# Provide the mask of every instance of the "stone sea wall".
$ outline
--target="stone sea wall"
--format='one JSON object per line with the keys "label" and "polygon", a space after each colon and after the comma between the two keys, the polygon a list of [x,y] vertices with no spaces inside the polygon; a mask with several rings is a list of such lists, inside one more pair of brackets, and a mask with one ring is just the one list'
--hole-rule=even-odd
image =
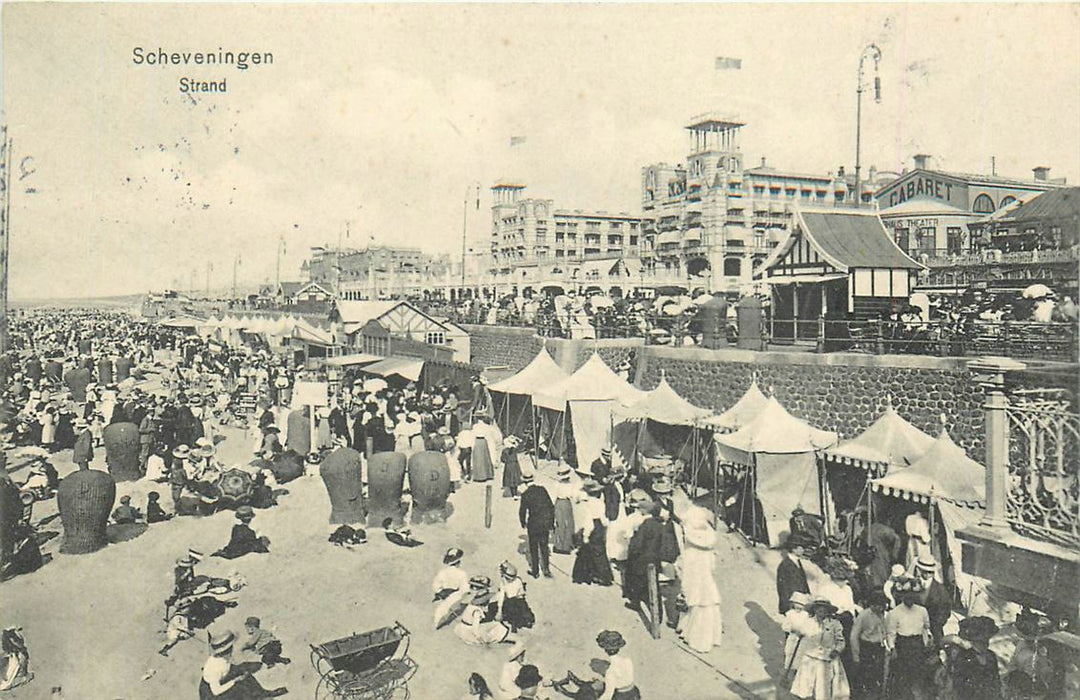
{"label": "stone sea wall", "polygon": [[[472,339],[472,364],[521,370],[545,346],[560,366],[571,372],[581,366],[595,350],[613,370],[629,359],[637,387],[654,389],[663,374],[678,393],[699,406],[723,411],[735,403],[755,379],[763,392],[774,395],[789,412],[817,427],[839,433],[842,439],[857,435],[879,417],[889,401],[901,416],[931,435],[938,436],[944,424],[953,440],[964,447],[973,458],[983,462],[983,393],[967,368],[967,359],[905,355],[817,354],[806,352],[757,352],[735,349],[674,348],[644,345],[642,339],[574,340],[538,338],[528,329],[481,326],[468,326]],[[1023,387],[1064,387],[1075,393],[1077,372],[1072,365],[1017,374],[1014,384]]]}

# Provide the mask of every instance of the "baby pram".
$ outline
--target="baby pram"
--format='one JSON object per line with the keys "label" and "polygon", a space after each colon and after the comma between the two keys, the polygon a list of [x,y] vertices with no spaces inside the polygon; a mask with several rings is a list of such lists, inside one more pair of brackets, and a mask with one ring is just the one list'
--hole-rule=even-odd
{"label": "baby pram", "polygon": [[337,700],[407,700],[410,696],[407,682],[415,673],[418,666],[408,655],[410,631],[396,621],[393,625],[312,646],[311,661],[320,678],[315,695],[316,700],[333,698]]}

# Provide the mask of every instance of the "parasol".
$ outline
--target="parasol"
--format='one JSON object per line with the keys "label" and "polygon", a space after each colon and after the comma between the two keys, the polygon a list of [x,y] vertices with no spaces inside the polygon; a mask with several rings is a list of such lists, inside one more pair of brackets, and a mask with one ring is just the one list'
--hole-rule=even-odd
{"label": "parasol", "polygon": [[222,473],[217,482],[222,498],[237,504],[245,502],[251,497],[254,487],[254,480],[248,472],[235,468],[231,468]]}
{"label": "parasol", "polygon": [[388,385],[384,378],[372,378],[364,381],[363,386],[363,391],[370,393],[377,392],[387,388]]}
{"label": "parasol", "polygon": [[1028,286],[1023,292],[1023,297],[1029,299],[1041,299],[1053,294],[1053,292],[1047,285],[1038,283]]}

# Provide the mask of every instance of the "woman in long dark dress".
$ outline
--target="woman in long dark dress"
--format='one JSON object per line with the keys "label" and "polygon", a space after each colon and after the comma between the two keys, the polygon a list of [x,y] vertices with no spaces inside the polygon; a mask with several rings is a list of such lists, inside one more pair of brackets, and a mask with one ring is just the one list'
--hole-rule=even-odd
{"label": "woman in long dark dress", "polygon": [[504,441],[504,448],[501,458],[504,467],[502,479],[503,497],[516,498],[518,489],[522,482],[522,472],[519,461],[517,450],[520,441],[514,436],[508,436]]}
{"label": "woman in long dark dress", "polygon": [[579,506],[579,514],[583,522],[583,527],[579,532],[583,540],[578,548],[572,572],[573,583],[593,584],[607,586],[614,582],[606,547],[606,538],[607,532],[604,517],[604,504],[600,497],[604,486],[593,480],[586,480],[583,486],[586,496]]}

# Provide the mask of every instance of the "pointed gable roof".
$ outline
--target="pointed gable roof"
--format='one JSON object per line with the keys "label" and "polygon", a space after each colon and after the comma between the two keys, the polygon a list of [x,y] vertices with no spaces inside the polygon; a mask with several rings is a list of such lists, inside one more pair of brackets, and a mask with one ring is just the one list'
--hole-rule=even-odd
{"label": "pointed gable roof", "polygon": [[985,468],[967,456],[966,452],[953,442],[947,431],[943,430],[941,435],[927,451],[910,467],[899,469],[871,482],[874,490],[912,500],[931,502],[938,499],[963,505],[973,506],[985,504]]}
{"label": "pointed gable roof", "polygon": [[569,376],[554,360],[544,347],[538,353],[529,364],[517,373],[491,385],[488,390],[509,394],[530,395],[539,388],[550,387],[566,380]]}
{"label": "pointed gable roof", "polygon": [[766,404],[750,422],[735,432],[716,435],[715,440],[722,445],[746,453],[791,454],[816,451],[834,445],[837,441],[836,433],[817,429],[805,422],[794,417],[774,398],[769,398]]}
{"label": "pointed gable roof", "polygon": [[595,400],[595,401],[614,400],[624,403],[635,403],[643,392],[629,384],[615,373],[603,360],[598,353],[594,353],[580,368],[566,379],[553,386],[536,388],[532,394],[534,403],[542,407],[562,411],[568,401]]}
{"label": "pointed gable roof", "polygon": [[668,425],[693,425],[711,414],[710,410],[697,407],[682,397],[670,386],[665,377],[661,376],[660,384],[652,390],[645,392],[637,402],[625,407],[623,414],[625,418],[638,420],[645,419]]}
{"label": "pointed gable roof", "polygon": [[869,470],[876,470],[882,473],[888,468],[909,466],[915,462],[934,445],[935,439],[903,419],[890,405],[883,414],[861,434],[826,451],[826,456],[836,461]]}
{"label": "pointed gable roof", "polygon": [[753,380],[750,386],[741,398],[730,408],[722,414],[707,418],[703,422],[707,425],[714,428],[731,432],[737,430],[747,424],[763,409],[768,402],[767,398],[759,389],[756,380]]}

